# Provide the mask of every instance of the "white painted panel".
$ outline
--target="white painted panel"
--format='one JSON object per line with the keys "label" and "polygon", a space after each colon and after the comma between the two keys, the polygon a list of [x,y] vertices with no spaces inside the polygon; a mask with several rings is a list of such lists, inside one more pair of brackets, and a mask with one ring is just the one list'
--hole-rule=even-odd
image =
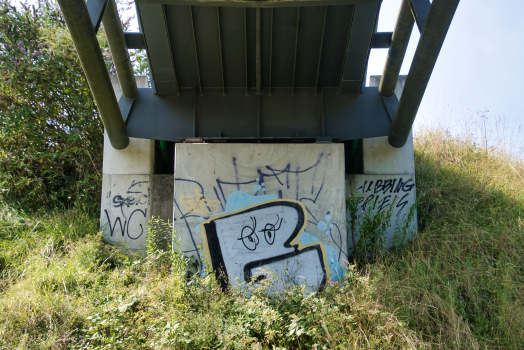
{"label": "white painted panel", "polygon": [[323,282],[324,275],[320,259],[316,250],[309,250],[294,256],[274,261],[251,270],[251,276],[256,280],[267,280],[271,290],[280,290],[286,287],[293,286],[305,285],[308,292],[317,291]]}

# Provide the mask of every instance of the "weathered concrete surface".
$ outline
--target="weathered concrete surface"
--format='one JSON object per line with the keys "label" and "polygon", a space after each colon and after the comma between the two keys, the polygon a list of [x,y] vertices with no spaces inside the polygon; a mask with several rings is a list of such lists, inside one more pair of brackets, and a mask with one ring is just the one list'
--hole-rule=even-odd
{"label": "weathered concrete surface", "polygon": [[[364,159],[363,164],[364,170],[364,174],[415,174],[413,146],[413,137],[411,132],[404,148],[395,148],[388,144],[388,137],[371,138],[363,140],[363,155]],[[395,91],[396,96],[400,99],[401,94],[404,87],[407,76],[399,76]],[[370,76],[369,86],[379,86],[381,76]]]}
{"label": "weathered concrete surface", "polygon": [[[154,170],[154,141],[130,138],[129,146],[123,150],[115,150],[111,145],[104,131],[103,171],[100,222],[106,240],[119,244],[141,253],[145,253],[146,247],[146,233],[149,220],[151,216],[151,176]],[[117,76],[111,76],[111,80],[118,100],[122,94]],[[148,88],[147,76],[140,76],[135,78],[139,88]]]}
{"label": "weathered concrete surface", "polygon": [[411,132],[410,135],[405,145],[401,148],[392,147],[388,142],[388,137],[383,137],[367,139],[363,139],[363,160],[364,174],[381,174],[385,175],[390,174],[415,174],[413,139]]}
{"label": "weathered concrete surface", "polygon": [[100,220],[105,239],[111,242],[139,252],[144,253],[146,248],[146,236],[147,224],[151,215],[150,187],[151,181],[151,175],[114,175],[104,174],[103,179],[101,213]]}
{"label": "weathered concrete surface", "polygon": [[[417,214],[415,209],[412,219],[408,221],[408,215],[412,206],[415,202],[416,196],[415,177],[413,173],[409,175],[346,175],[346,191],[348,195],[357,196],[363,195],[364,199],[357,208],[357,212],[367,211],[369,208],[375,213],[381,212],[386,209],[393,210],[389,228],[386,233],[385,242],[386,247],[389,248],[396,242],[404,242],[408,239],[412,238],[416,233],[417,225]],[[349,233],[349,248],[350,254],[353,250],[354,244],[358,242],[359,236],[358,231],[353,238]],[[348,213],[347,220],[350,220],[349,211]]]}
{"label": "weathered concrete surface", "polygon": [[[260,272],[259,268],[282,271],[285,262],[294,259],[292,264],[304,266],[314,265],[316,273],[309,270],[308,289],[318,282],[318,271],[322,271],[324,277],[335,281],[347,264],[345,200],[344,157],[342,144],[182,144],[178,143],[175,152],[175,173],[174,220],[176,233],[181,239],[182,248],[188,256],[203,258],[203,251],[209,265],[223,264],[230,267],[231,277],[245,279],[247,273],[256,278]],[[312,259],[316,257],[314,261],[300,262],[302,258]]]}
{"label": "weathered concrete surface", "polygon": [[[154,140],[130,138],[129,146],[122,150],[117,150],[112,147],[110,143],[106,132],[104,130],[104,145],[103,168],[103,173],[112,175],[123,174],[152,174],[154,170]],[[122,94],[117,76],[113,75],[111,78],[117,99],[118,100]],[[147,77],[139,75],[136,79],[138,88],[147,88],[148,84]]]}
{"label": "weathered concrete surface", "polygon": [[173,205],[174,183],[174,175],[170,174],[166,175],[162,174],[151,175],[151,216],[157,217],[166,222],[173,222]]}
{"label": "weathered concrete surface", "polygon": [[112,147],[106,134],[104,131],[104,146],[103,169],[103,173],[112,175],[123,174],[152,174],[154,170],[154,140],[131,138],[128,147],[122,150],[117,150]]}

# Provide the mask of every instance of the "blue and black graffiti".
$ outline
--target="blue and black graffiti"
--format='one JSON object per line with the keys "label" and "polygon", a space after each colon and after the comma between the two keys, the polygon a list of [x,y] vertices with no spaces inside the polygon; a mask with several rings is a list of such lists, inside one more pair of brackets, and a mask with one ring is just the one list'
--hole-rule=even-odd
{"label": "blue and black graffiti", "polygon": [[[260,203],[267,200],[282,199],[285,192],[286,198],[298,200],[303,203],[308,214],[308,223],[314,226],[306,230],[314,229],[318,230],[327,236],[333,247],[326,245],[326,251],[331,272],[332,280],[338,279],[342,272],[339,261],[348,260],[347,249],[344,244],[345,223],[332,222],[331,215],[329,211],[318,217],[316,206],[323,200],[324,179],[326,175],[319,175],[324,171],[330,171],[321,167],[326,158],[326,154],[321,152],[314,163],[306,167],[294,166],[290,163],[279,170],[268,165],[262,168],[256,169],[256,176],[245,181],[240,178],[238,171],[238,159],[232,158],[232,168],[235,174],[234,182],[217,177],[215,186],[207,192],[199,181],[182,178],[175,178],[175,189],[177,182],[184,182],[193,184],[203,200],[208,201],[221,210],[222,214]],[[193,248],[183,252],[189,254],[194,253],[200,262],[202,258],[193,234],[200,234],[200,224],[195,226],[190,223],[190,218],[196,218],[201,222],[208,219],[216,213],[213,207],[204,203],[201,207],[206,208],[205,213],[188,211],[186,203],[181,203],[179,198],[174,198],[175,213],[174,220],[183,220],[187,229]],[[320,241],[316,236],[303,232],[299,239],[304,244]],[[271,188],[274,193],[268,194],[266,184],[271,180]],[[301,180],[301,176],[307,174],[307,178]],[[309,196],[303,196],[303,192],[309,193]]]}

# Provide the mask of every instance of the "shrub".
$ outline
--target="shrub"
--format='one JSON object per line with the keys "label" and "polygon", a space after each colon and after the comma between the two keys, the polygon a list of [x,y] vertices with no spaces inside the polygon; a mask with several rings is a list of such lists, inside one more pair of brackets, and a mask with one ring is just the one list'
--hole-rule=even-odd
{"label": "shrub", "polygon": [[103,141],[103,130],[99,116],[69,34],[58,8],[50,2],[42,2],[38,5],[18,10],[7,2],[1,2],[0,7],[0,192],[4,199],[28,209],[44,206],[67,205],[81,200],[98,203],[100,190],[101,157]]}

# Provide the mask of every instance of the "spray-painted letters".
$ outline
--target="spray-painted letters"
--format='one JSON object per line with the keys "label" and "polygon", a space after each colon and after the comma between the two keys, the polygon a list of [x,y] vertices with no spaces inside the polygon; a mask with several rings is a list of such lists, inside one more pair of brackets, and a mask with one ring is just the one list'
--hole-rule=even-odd
{"label": "spray-painted letters", "polygon": [[271,279],[272,288],[281,289],[285,286],[292,286],[305,284],[307,289],[311,291],[317,291],[330,277],[324,245],[320,242],[303,245],[297,239],[303,232],[306,225],[307,215],[304,205],[297,200],[268,200],[244,209],[212,217],[201,224],[202,236],[207,259],[207,265],[213,268],[219,278],[224,275],[223,284],[242,282],[258,281]]}
{"label": "spray-painted letters", "polygon": [[105,175],[101,216],[101,223],[106,239],[125,245],[132,249],[136,249],[143,250],[145,246],[145,240],[148,218],[149,220],[150,194],[150,181],[149,176],[145,175],[113,176],[109,175]]}
{"label": "spray-painted letters", "polygon": [[[220,259],[209,262],[214,269],[224,263],[230,285],[238,281],[255,281],[268,278],[268,271],[282,281],[286,280],[288,284],[306,283],[309,289],[317,289],[323,279],[336,280],[342,275],[347,259],[343,154],[343,145],[327,144],[294,145],[288,144],[215,144],[211,145],[193,144],[176,144],[174,223],[184,252],[200,261],[204,261],[201,246],[209,250],[206,260],[221,252],[223,263]],[[224,232],[217,231],[216,239],[209,241],[209,235],[213,227],[221,227]],[[304,226],[297,224],[299,215]],[[287,271],[285,279],[282,271]]]}

